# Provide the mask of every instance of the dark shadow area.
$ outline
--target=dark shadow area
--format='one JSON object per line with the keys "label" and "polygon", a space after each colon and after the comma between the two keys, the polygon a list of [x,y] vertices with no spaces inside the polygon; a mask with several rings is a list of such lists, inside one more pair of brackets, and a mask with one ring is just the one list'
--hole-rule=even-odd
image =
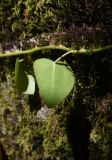
{"label": "dark shadow area", "polygon": [[0,143],[0,160],[8,160],[8,156],[6,154],[2,145]]}
{"label": "dark shadow area", "polygon": [[39,94],[39,91],[37,85],[36,86],[34,95],[28,95],[29,104],[30,110],[31,112],[36,111],[36,112],[41,109],[41,104],[42,106],[41,102],[41,98]]}
{"label": "dark shadow area", "polygon": [[[71,67],[76,69],[74,69],[74,70],[76,78],[78,81],[77,86],[78,84],[77,96],[76,100],[74,100],[74,106],[71,111],[67,122],[67,132],[68,140],[71,146],[73,153],[74,160],[88,160],[91,158],[89,149],[90,145],[90,135],[92,127],[94,126],[93,123],[95,123],[95,117],[97,122],[98,115],[95,115],[95,99],[96,101],[101,98],[103,98],[102,99],[109,94],[112,93],[112,59],[111,52],[106,52],[108,53],[104,53],[97,55],[86,56],[82,56],[73,63],[75,64]],[[93,116],[93,121],[88,119],[89,116]],[[100,158],[102,153],[98,152]],[[97,145],[96,150],[98,150],[98,146]],[[80,82],[80,86],[78,83]],[[98,158],[94,159],[98,160]],[[96,152],[95,149],[94,152]],[[105,138],[104,136],[103,139]]]}
{"label": "dark shadow area", "polygon": [[67,126],[67,133],[68,139],[72,149],[73,153],[74,160],[89,160],[89,148],[88,150],[89,142],[89,138],[91,127],[91,126],[88,120],[87,119],[86,113],[85,106],[83,106],[79,101],[78,103],[71,112],[68,119]]}

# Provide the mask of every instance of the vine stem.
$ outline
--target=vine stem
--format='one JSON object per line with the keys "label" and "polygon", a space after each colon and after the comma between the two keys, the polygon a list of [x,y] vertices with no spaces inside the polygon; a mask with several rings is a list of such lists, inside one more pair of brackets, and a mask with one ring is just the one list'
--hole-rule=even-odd
{"label": "vine stem", "polygon": [[69,54],[75,52],[72,50],[70,51],[69,51],[62,55],[62,56],[55,60],[55,64],[56,63],[61,59]]}
{"label": "vine stem", "polygon": [[[104,51],[112,49],[112,45],[108,45],[104,47],[97,48],[91,49],[86,49],[72,50],[72,48],[68,48],[62,45],[57,45],[59,46],[53,45],[49,45],[47,46],[35,47],[35,48],[28,50],[18,51],[12,52],[0,53],[0,58],[9,57],[18,56],[27,54],[29,55],[33,54],[37,54],[38,51],[38,54],[42,56],[42,52],[41,54],[40,52],[48,50],[61,50],[67,52],[71,51],[70,52],[70,53],[72,52],[74,54],[88,54],[92,53],[91,54],[95,53],[99,53]],[[69,53],[65,53],[64,57],[66,54],[70,54]]]}
{"label": "vine stem", "polygon": [[[28,54],[29,55],[33,54],[37,54],[38,52],[40,52],[48,50],[58,50],[67,51],[65,52],[72,50],[69,48],[64,47],[66,46],[60,45],[57,46],[53,45],[48,45],[50,46],[46,46],[36,47],[32,49],[20,51],[8,52],[4,53],[0,53],[0,58],[9,57],[18,56]],[[43,53],[39,53],[41,56],[42,54]]]}

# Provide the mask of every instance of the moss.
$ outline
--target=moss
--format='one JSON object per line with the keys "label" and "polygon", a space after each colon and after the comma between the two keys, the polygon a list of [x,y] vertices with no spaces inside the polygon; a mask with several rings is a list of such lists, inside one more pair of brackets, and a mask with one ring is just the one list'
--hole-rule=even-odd
{"label": "moss", "polygon": [[[89,1],[82,1],[70,0],[72,1],[67,0],[51,1],[39,0],[38,2],[35,0],[30,1],[28,0],[20,1],[22,0],[15,0],[15,3],[11,0],[5,0],[5,1],[1,3],[0,8],[0,21],[2,25],[0,27],[1,32],[0,33],[0,40],[3,41],[11,39],[20,40],[20,41],[26,37],[32,37],[36,35],[34,34],[38,34],[46,32],[57,32],[61,30],[69,29],[71,26],[75,26],[80,28],[90,27],[90,28],[94,26],[97,30],[106,30],[107,36],[109,32],[108,40],[110,40],[112,33],[111,27],[112,23],[111,21],[112,17],[111,5],[111,1],[108,0],[104,1],[99,0],[95,1],[92,0],[88,2]],[[96,37],[99,38],[99,36]]]}
{"label": "moss", "polygon": [[[112,112],[111,108],[112,104],[112,96],[110,95],[105,96],[107,97],[103,97],[103,98],[98,100],[96,104],[96,111],[94,115],[93,116],[93,128],[90,135],[91,146],[90,151],[91,149],[91,160],[93,160],[95,156],[96,158],[97,159],[108,160],[112,158],[111,140],[112,128],[112,120],[111,122]],[[98,150],[97,151],[97,152],[94,151]],[[93,155],[94,153],[94,157]]]}
{"label": "moss", "polygon": [[71,160],[73,159],[71,146],[70,145],[68,141],[68,138],[66,132],[66,122],[67,120],[66,113],[63,112],[63,111],[59,114],[60,113],[56,113],[56,111],[52,111],[52,113],[47,120],[45,124],[44,137],[43,145],[44,149],[45,150],[44,155],[46,159],[57,160]]}
{"label": "moss", "polygon": [[[42,157],[43,148],[42,145],[43,140],[43,136],[41,132],[41,127],[42,125],[40,121],[38,122],[35,111],[30,112],[30,109],[28,100],[28,96],[19,93],[15,88],[15,86],[13,82],[13,78],[14,76],[12,71],[13,63],[9,63],[9,61],[3,60],[3,64],[1,68],[0,66],[0,75],[1,73],[0,79],[1,83],[0,84],[0,127],[1,125],[0,132],[0,139],[5,151],[6,151],[9,160],[19,159],[24,160],[26,159],[31,160],[36,160],[40,158],[38,157]],[[2,73],[4,72],[5,74]]]}
{"label": "moss", "polygon": [[[80,55],[72,57],[72,55],[67,57],[66,59],[73,69],[76,79],[76,98],[73,97],[72,104],[58,106],[55,110],[52,110],[50,115],[44,122],[37,119],[37,110],[30,110],[31,105],[28,105],[31,103],[33,107],[39,109],[41,105],[36,96],[30,97],[30,103],[28,98],[28,97],[21,94],[15,89],[13,76],[15,59],[6,59],[0,62],[0,127],[0,140],[10,160],[15,160],[19,159],[24,160],[39,160],[43,159],[48,160],[74,160],[72,159],[81,160],[108,160],[112,159],[112,142],[111,138],[112,132],[112,112],[111,108],[112,104],[111,100],[112,96],[107,95],[108,93],[112,94],[112,60],[111,51],[97,55]],[[32,37],[37,34],[40,38],[39,45],[54,43],[58,44],[62,43],[66,46],[80,48],[80,47],[91,48],[102,46],[104,46],[111,43],[112,35],[112,11],[111,6],[112,2],[99,0],[95,1],[91,0],[90,2],[84,1],[61,1],[63,0],[55,1],[45,1],[41,0],[37,2],[36,0],[28,1],[30,0],[23,1],[19,0],[14,3],[10,0],[4,0],[5,4],[2,2],[0,6],[0,21],[2,25],[0,28],[2,32],[0,32],[0,41],[8,41],[11,39],[21,40],[27,37]],[[40,36],[41,32],[47,32],[48,34],[44,33]],[[67,104],[70,101],[69,96]],[[59,33],[54,33],[55,30]],[[48,32],[53,32],[52,34]]]}

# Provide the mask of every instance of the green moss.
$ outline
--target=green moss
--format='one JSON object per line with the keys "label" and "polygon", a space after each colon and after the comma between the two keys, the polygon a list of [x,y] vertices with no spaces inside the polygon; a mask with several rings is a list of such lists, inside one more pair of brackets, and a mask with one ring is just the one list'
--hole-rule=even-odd
{"label": "green moss", "polygon": [[[110,95],[106,95],[108,96],[101,98],[103,99],[98,100],[97,105],[96,112],[94,116],[93,123],[93,130],[91,132],[90,136],[91,146],[90,150],[92,151],[91,154],[91,160],[95,155],[96,157],[96,159],[109,160],[112,158],[112,153],[111,155],[112,149],[111,145],[112,143],[111,139],[112,131],[112,124],[111,119],[112,115],[112,111],[110,107],[112,106],[112,96]],[[95,150],[97,150],[96,154],[95,151]],[[94,153],[94,156],[93,155]]]}
{"label": "green moss", "polygon": [[3,60],[3,64],[0,68],[0,96],[0,127],[1,125],[0,132],[0,139],[3,146],[8,156],[9,160],[19,159],[24,160],[35,160],[40,159],[37,157],[42,157],[43,148],[42,146],[43,136],[41,132],[41,127],[42,125],[40,121],[39,123],[36,117],[36,112],[30,112],[30,110],[28,102],[28,96],[24,96],[24,95],[19,93],[15,88],[15,86],[13,82],[13,78],[14,76],[12,71],[11,66],[13,67],[13,63],[9,63],[9,61]]}
{"label": "green moss", "polygon": [[67,119],[66,114],[61,112],[59,115],[57,112],[57,114],[53,111],[52,113],[47,120],[45,124],[44,137],[43,145],[44,149],[45,150],[44,155],[47,160],[48,157],[48,159],[50,158],[51,160],[54,159],[58,160],[62,160],[66,159],[67,160],[71,160],[73,159],[72,155],[72,151],[69,143],[68,140],[66,132],[66,121]]}

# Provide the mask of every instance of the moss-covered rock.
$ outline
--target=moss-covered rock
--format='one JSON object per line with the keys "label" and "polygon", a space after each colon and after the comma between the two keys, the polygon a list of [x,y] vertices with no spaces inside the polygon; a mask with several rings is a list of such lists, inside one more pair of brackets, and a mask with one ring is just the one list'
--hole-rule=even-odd
{"label": "moss-covered rock", "polygon": [[97,100],[95,107],[95,113],[93,114],[92,121],[93,119],[92,125],[93,127],[91,131],[90,138],[91,145],[90,146],[91,160],[97,159],[108,160],[112,158],[112,144],[111,140],[112,130],[112,109],[111,111],[112,103],[112,95],[109,94],[101,99]]}
{"label": "moss-covered rock", "polygon": [[[111,57],[112,50],[95,55],[69,55],[66,59],[74,71],[76,79],[76,84],[75,93],[68,97],[67,96],[68,101],[56,107],[55,109],[51,110],[49,115],[44,120],[40,120],[38,116],[38,110],[45,105],[40,102],[38,93],[31,97],[25,96],[17,91],[15,88],[13,76],[15,59],[10,59],[0,60],[0,136],[0,140],[10,160],[59,160],[108,160],[112,159],[112,146],[111,142],[112,126],[112,105],[111,100],[112,96],[112,55]],[[63,44],[68,47],[75,48],[91,48],[103,46],[112,43],[112,10],[111,8],[112,2],[108,0],[104,1],[99,0],[95,1],[78,1],[74,0],[70,1],[69,0],[63,1],[61,0],[55,1],[31,0],[18,1],[6,0],[0,4],[0,24],[1,22],[0,31],[0,41],[4,42],[9,41],[12,39],[18,41],[24,39],[26,42],[28,37],[29,38],[37,35],[37,42],[33,45]],[[35,47],[30,45],[23,48],[23,49]],[[30,59],[26,62],[32,62],[31,58],[27,57]],[[54,55],[50,56],[54,59]],[[31,69],[31,65],[27,66]]]}
{"label": "moss-covered rock", "polygon": [[43,133],[44,137],[43,145],[45,153],[44,151],[44,153],[45,159],[54,160],[73,160],[72,150],[70,145],[68,141],[68,138],[66,133],[66,129],[67,115],[66,116],[67,109],[64,109],[63,107],[54,111],[52,111],[51,115],[50,115],[45,124],[45,129]]}

